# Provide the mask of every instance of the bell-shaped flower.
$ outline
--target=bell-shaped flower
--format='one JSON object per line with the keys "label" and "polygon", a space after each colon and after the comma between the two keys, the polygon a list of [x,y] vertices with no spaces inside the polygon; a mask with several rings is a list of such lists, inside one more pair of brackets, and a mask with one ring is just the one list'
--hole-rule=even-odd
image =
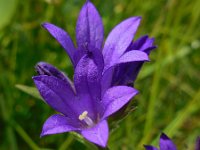
{"label": "bell-shaped flower", "polygon": [[140,23],[141,17],[132,17],[125,20],[116,26],[110,33],[105,41],[104,45],[103,47],[104,35],[104,30],[102,20],[98,12],[93,4],[88,0],[87,0],[81,10],[77,21],[76,28],[76,41],[77,47],[75,46],[67,32],[60,28],[54,25],[49,23],[45,23],[42,25],[61,45],[65,50],[69,56],[71,60],[74,67],[75,68],[79,61],[81,57],[89,52],[87,51],[92,51],[96,50],[103,55],[104,63],[104,67],[102,74],[102,82],[101,84],[103,93],[109,88],[115,85],[132,85],[144,61],[149,61],[148,56],[151,50],[155,48],[154,43],[154,39],[147,36],[143,36],[137,40],[133,41],[134,36]]}
{"label": "bell-shaped flower", "polygon": [[83,55],[77,64],[75,69],[74,78],[74,83],[63,73],[51,65],[43,62],[37,64],[36,67],[37,72],[39,75],[33,77],[34,82],[45,102],[58,112],[58,114],[55,114],[48,118],[46,122],[44,123],[41,135],[42,136],[72,131],[79,133],[89,141],[106,148],[109,132],[107,120],[108,117],[117,111],[131,100],[138,92],[138,91],[131,87],[125,86],[114,86],[107,89],[102,95],[101,84],[102,73],[104,67],[103,58],[101,54],[98,50],[94,50]]}

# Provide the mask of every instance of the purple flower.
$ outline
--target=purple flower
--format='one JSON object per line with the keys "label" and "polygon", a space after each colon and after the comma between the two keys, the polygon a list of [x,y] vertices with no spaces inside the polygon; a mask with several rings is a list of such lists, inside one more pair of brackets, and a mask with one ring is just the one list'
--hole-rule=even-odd
{"label": "purple flower", "polygon": [[[177,150],[175,145],[168,136],[163,133],[162,133],[160,137],[159,145],[160,149],[161,150]],[[196,143],[195,150],[200,150],[200,137],[198,137],[196,141]],[[144,148],[145,146],[146,150],[158,150],[157,148],[153,146],[145,145]]]}
{"label": "purple flower", "polygon": [[[162,133],[160,137],[159,145],[160,149],[161,150],[177,150],[175,145],[168,136],[163,133]],[[152,146],[145,145],[146,150],[158,150],[156,147]]]}
{"label": "purple flower", "polygon": [[[121,64],[117,66],[114,67],[114,71],[111,85],[128,85],[133,86],[133,83],[135,80],[144,62],[145,61],[135,61],[137,62],[132,62]],[[146,35],[141,37],[137,40],[131,43],[129,47],[127,48],[125,52],[132,51],[132,50],[136,50],[144,52],[149,55],[151,51],[152,50],[156,48],[157,47],[153,45],[154,41],[154,39],[152,38],[150,38]]]}
{"label": "purple flower", "polygon": [[46,122],[44,123],[41,135],[42,136],[72,131],[79,133],[88,140],[103,147],[105,147],[107,143],[109,132],[107,121],[108,117],[117,111],[131,100],[132,97],[138,93],[136,89],[126,86],[114,86],[105,91],[105,92],[102,96],[101,91],[101,81],[103,69],[103,58],[99,55],[98,51],[94,51],[87,54],[83,55],[77,64],[75,69],[74,80],[73,84],[68,77],[57,69],[51,65],[43,62],[37,63],[36,69],[39,75],[34,77],[33,78],[34,82],[45,102],[58,112],[60,114],[55,114],[48,118]]}
{"label": "purple flower", "polygon": [[77,22],[76,29],[76,42],[77,46],[76,48],[67,32],[60,28],[54,25],[49,23],[45,23],[42,25],[62,46],[65,50],[69,56],[71,60],[74,67],[75,68],[81,57],[89,52],[95,51],[99,51],[99,55],[103,55],[104,63],[101,85],[103,93],[109,88],[115,85],[132,85],[144,61],[149,61],[148,56],[151,50],[155,48],[154,44],[154,39],[147,36],[143,36],[137,40],[133,42],[133,39],[139,25],[141,17],[132,17],[125,20],[116,26],[110,33],[107,38],[103,47],[104,32],[103,25],[101,18],[98,12],[93,4],[88,0],[84,5],[80,12]]}
{"label": "purple flower", "polygon": [[107,118],[111,115],[116,112],[129,102],[131,98],[139,92],[133,88],[125,85],[133,83],[144,61],[149,61],[148,56],[151,50],[155,48],[153,44],[154,40],[145,35],[134,42],[132,41],[139,25],[141,18],[139,17],[132,17],[122,22],[114,28],[108,36],[103,48],[104,29],[101,18],[94,5],[88,0],[84,5],[79,15],[76,27],[76,47],[67,32],[60,28],[50,23],[45,23],[42,25],[62,46],[70,57],[75,70],[74,77],[74,83],[63,73],[51,65],[43,62],[37,64],[36,69],[39,75],[32,78],[33,79],[41,95],[48,105],[49,105],[59,113],[52,116],[45,122],[42,131],[41,136],[66,132],[74,131],[83,135],[88,140],[103,147],[105,147],[107,143],[109,131],[108,130]]}

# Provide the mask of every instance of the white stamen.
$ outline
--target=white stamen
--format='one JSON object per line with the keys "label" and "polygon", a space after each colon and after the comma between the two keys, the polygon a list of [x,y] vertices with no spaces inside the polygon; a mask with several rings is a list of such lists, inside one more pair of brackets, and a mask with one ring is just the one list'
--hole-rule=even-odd
{"label": "white stamen", "polygon": [[86,112],[85,110],[80,116],[79,114],[79,119],[80,121],[84,121],[87,125],[91,127],[92,125],[93,127],[94,123],[91,118],[87,116],[88,114],[87,110]]}

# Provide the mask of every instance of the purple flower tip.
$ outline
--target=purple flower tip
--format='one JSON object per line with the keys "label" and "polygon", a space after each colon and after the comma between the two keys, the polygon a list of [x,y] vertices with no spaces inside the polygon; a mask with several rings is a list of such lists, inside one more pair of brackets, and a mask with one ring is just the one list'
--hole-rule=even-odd
{"label": "purple flower tip", "polygon": [[166,134],[162,133],[160,137],[160,139],[166,140],[170,140],[170,139]]}
{"label": "purple flower tip", "polygon": [[[175,145],[172,141],[166,134],[162,133],[160,137],[159,145],[160,149],[161,150],[177,150]],[[145,150],[159,150],[155,147],[151,146],[143,146],[147,149]]]}
{"label": "purple flower tip", "polygon": [[145,149],[148,150],[159,150],[157,148],[149,145],[144,145]]}
{"label": "purple flower tip", "polygon": [[196,143],[195,150],[200,150],[200,136],[198,136],[196,140]]}

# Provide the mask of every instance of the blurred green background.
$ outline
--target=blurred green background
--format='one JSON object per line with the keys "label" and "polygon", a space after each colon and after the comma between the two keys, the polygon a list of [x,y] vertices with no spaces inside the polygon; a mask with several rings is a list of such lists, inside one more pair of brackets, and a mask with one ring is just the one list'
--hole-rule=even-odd
{"label": "blurred green background", "polygon": [[[140,15],[143,19],[141,25],[137,33],[136,37],[147,34],[156,39],[157,50],[151,53],[151,62],[144,65],[134,86],[141,92],[138,96],[134,98],[137,109],[133,112],[118,125],[119,127],[111,133],[108,144],[111,149],[116,150],[120,149],[125,150],[143,150],[143,144],[151,144],[158,145],[158,137],[162,131],[169,135],[180,150],[193,150],[196,138],[200,133],[200,0],[92,0],[102,16],[105,29],[105,36],[107,36],[110,30],[117,24],[124,19],[133,16]],[[52,109],[40,100],[20,90],[15,86],[18,84],[34,87],[31,77],[36,74],[33,66],[40,61],[46,61],[56,66],[67,73],[72,79],[73,73],[73,69],[67,56],[61,47],[45,30],[40,27],[41,23],[47,21],[55,24],[67,30],[74,40],[75,38],[75,26],[78,13],[85,1],[84,0],[0,0],[0,150],[55,149],[63,150],[68,149],[93,149],[77,140],[73,135],[68,133],[64,134],[54,135],[42,138],[39,137],[43,123],[50,115],[54,113]]]}

